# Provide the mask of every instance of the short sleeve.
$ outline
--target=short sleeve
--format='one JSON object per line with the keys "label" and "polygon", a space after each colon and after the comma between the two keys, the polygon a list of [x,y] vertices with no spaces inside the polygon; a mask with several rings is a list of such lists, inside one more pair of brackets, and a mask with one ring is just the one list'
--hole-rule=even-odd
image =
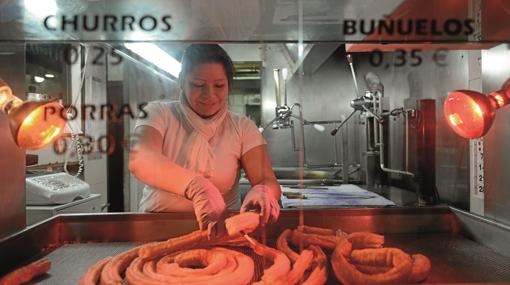
{"label": "short sleeve", "polygon": [[241,155],[243,155],[253,148],[267,143],[261,133],[253,121],[252,121],[247,117],[242,117],[240,121],[241,131]]}
{"label": "short sleeve", "polygon": [[154,101],[149,103],[141,110],[143,110],[139,116],[137,120],[135,125],[135,129],[140,126],[149,126],[154,128],[160,133],[163,138],[167,128],[167,118],[166,120],[168,110],[166,110],[166,105],[162,102],[158,101]]}

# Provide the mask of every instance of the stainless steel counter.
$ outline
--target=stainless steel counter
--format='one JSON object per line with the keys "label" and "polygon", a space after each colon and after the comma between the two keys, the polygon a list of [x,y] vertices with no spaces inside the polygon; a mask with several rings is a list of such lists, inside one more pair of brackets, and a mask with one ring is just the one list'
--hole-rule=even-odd
{"label": "stainless steel counter", "polygon": [[[510,257],[503,252],[499,253],[484,245],[467,238],[464,232],[466,220],[458,210],[442,207],[428,208],[352,209],[332,209],[308,210],[304,212],[306,224],[325,227],[340,228],[347,232],[366,230],[380,233],[386,235],[386,246],[396,246],[412,253],[422,253],[430,257],[433,265],[431,273],[426,283],[481,283],[510,282]],[[192,214],[124,214],[72,215],[60,216],[34,226],[8,238],[0,241],[0,269],[7,270],[44,255],[54,263],[49,274],[40,278],[41,284],[75,284],[88,267],[104,256],[113,255],[146,241],[161,240],[186,233],[196,229]],[[278,224],[267,227],[267,234],[270,244],[284,228],[295,227],[298,222],[298,210],[282,211]],[[476,237],[475,230],[471,229],[471,235]],[[329,283],[336,284],[333,277]],[[469,214],[469,219],[475,218]]]}

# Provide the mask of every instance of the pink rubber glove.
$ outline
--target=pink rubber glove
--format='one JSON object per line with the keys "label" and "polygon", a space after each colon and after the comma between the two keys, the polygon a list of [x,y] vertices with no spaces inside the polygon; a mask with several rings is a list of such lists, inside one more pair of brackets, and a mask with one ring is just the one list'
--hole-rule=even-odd
{"label": "pink rubber glove", "polygon": [[277,200],[271,192],[271,190],[269,186],[259,184],[255,186],[249,191],[244,200],[240,211],[241,213],[249,211],[253,209],[260,212],[261,217],[261,221],[262,225],[275,222],[278,218],[280,212],[280,208]]}
{"label": "pink rubber glove", "polygon": [[193,178],[185,191],[185,197],[193,202],[194,211],[198,223],[201,230],[207,230],[208,232],[209,238],[226,235],[226,231],[224,223],[224,219],[226,218],[226,206],[222,196],[219,191],[212,182],[202,176],[197,176]]}

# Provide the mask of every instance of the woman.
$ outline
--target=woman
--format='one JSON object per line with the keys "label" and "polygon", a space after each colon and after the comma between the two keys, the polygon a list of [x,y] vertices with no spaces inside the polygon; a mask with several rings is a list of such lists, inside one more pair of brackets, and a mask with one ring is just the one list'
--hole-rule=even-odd
{"label": "woman", "polygon": [[187,47],[182,59],[182,67],[179,77],[181,92],[179,100],[174,102],[151,102],[145,109],[148,114],[147,118],[138,120],[135,131],[140,140],[130,155],[129,169],[135,176],[146,184],[140,206],[141,211],[156,212],[194,211],[200,228],[208,230],[210,236],[224,234],[224,220],[227,207],[233,207],[240,201],[237,189],[242,166],[252,187],[241,206],[241,212],[255,210],[260,211],[262,224],[276,221],[279,214],[280,187],[274,175],[264,140],[254,123],[245,116],[235,114],[228,111],[228,95],[232,85],[234,69],[231,59],[219,45],[199,44]]}

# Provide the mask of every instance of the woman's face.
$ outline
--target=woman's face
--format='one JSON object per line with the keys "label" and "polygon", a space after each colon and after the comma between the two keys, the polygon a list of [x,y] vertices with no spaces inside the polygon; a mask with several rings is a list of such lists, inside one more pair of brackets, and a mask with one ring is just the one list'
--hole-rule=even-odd
{"label": "woman's face", "polygon": [[198,65],[191,69],[184,82],[184,92],[191,107],[196,113],[203,117],[209,117],[217,113],[226,103],[229,91],[228,86],[228,81],[224,66],[220,63],[212,62]]}

